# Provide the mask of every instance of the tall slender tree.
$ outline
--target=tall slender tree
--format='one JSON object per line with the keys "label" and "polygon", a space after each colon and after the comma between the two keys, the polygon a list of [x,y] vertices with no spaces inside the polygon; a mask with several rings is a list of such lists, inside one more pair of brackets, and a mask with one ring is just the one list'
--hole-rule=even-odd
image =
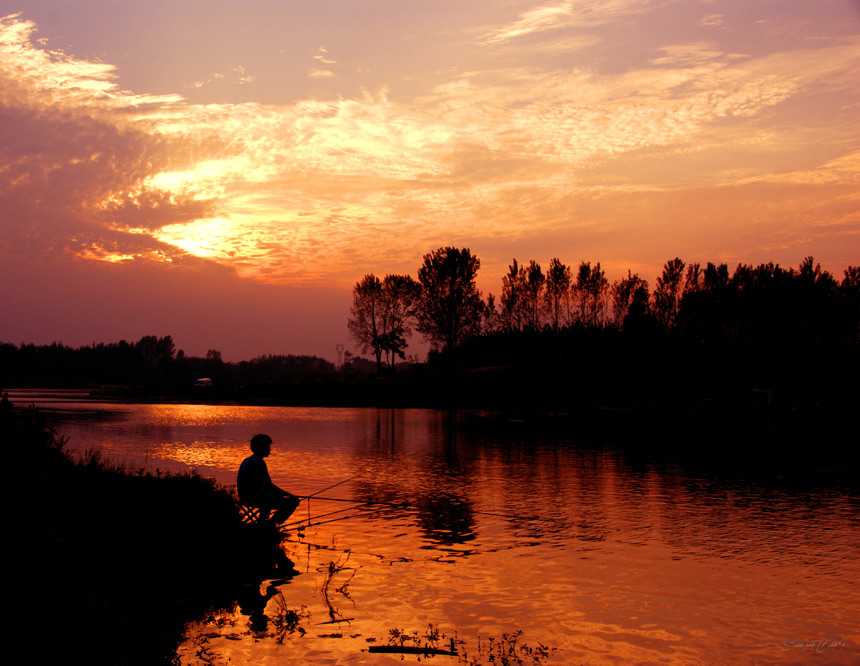
{"label": "tall slender tree", "polygon": [[628,277],[614,281],[610,289],[613,311],[613,319],[616,326],[623,329],[627,317],[640,318],[646,313],[648,304],[648,283],[637,275],[628,270]]}
{"label": "tall slender tree", "polygon": [[860,265],[856,266],[849,266],[844,270],[843,279],[839,287],[839,292],[843,300],[846,304],[846,309],[849,319],[849,338],[856,342],[860,342]]}
{"label": "tall slender tree", "polygon": [[526,274],[524,267],[520,266],[515,257],[508,269],[508,273],[502,278],[501,312],[502,325],[506,331],[521,331],[525,324]]}
{"label": "tall slender tree", "polygon": [[589,262],[581,262],[577,275],[576,281],[571,290],[576,307],[577,318],[580,324],[591,327],[597,326],[602,324],[609,284],[598,262],[593,268]]}
{"label": "tall slender tree", "polygon": [[704,270],[703,279],[703,291],[710,294],[717,293],[722,293],[726,291],[729,285],[729,281],[728,266],[724,263],[717,265],[709,261]]}
{"label": "tall slender tree", "polygon": [[383,302],[382,284],[378,277],[373,274],[368,274],[355,284],[353,291],[353,303],[351,307],[351,315],[346,325],[363,352],[372,352],[376,358],[377,370],[381,372],[384,347],[385,322],[384,317],[385,308]]}
{"label": "tall slender tree", "polygon": [[490,292],[487,296],[482,315],[481,333],[486,334],[492,334],[498,332],[501,327],[501,316],[498,311],[496,305],[496,300],[494,295]]}
{"label": "tall slender tree", "polygon": [[420,291],[418,283],[409,276],[388,274],[383,280],[372,274],[368,274],[356,284],[353,290],[353,302],[348,327],[353,337],[359,344],[363,352],[372,352],[376,359],[378,372],[382,370],[383,358],[393,369],[397,358],[405,358],[406,339],[411,335],[411,322]]}
{"label": "tall slender tree", "polygon": [[412,277],[404,275],[386,275],[381,285],[383,313],[382,318],[384,324],[381,339],[381,346],[383,351],[387,356],[390,367],[394,370],[397,358],[405,359],[405,349],[407,345],[407,339],[411,334],[411,324],[416,303],[420,294],[420,286]]}
{"label": "tall slender tree", "polygon": [[550,262],[546,277],[546,285],[544,293],[545,306],[549,316],[549,321],[553,330],[557,331],[564,320],[569,321],[570,315],[570,296],[571,274],[570,268],[564,264],[557,258],[553,258]]}
{"label": "tall slender tree", "polygon": [[653,295],[654,303],[654,311],[657,318],[666,329],[670,328],[674,325],[683,291],[684,270],[685,264],[681,259],[677,257],[665,263],[661,276],[657,278],[656,285]]}
{"label": "tall slender tree", "polygon": [[538,331],[541,325],[544,287],[546,279],[539,264],[532,259],[525,271],[525,314],[527,327],[534,331]]}
{"label": "tall slender tree", "polygon": [[704,272],[698,262],[687,265],[682,294],[682,299],[684,294],[688,294],[697,293],[703,290],[704,286]]}
{"label": "tall slender tree", "polygon": [[450,353],[466,338],[479,332],[484,308],[483,302],[476,284],[476,276],[481,262],[466,248],[442,247],[424,256],[422,265],[418,272],[418,280],[421,286],[421,293],[416,306],[417,328],[435,349]]}

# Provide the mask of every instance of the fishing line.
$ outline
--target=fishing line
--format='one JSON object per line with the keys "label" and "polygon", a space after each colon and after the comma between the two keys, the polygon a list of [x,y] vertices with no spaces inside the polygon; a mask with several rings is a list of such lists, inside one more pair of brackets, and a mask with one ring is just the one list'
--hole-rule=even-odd
{"label": "fishing line", "polygon": [[[360,473],[338,482],[315,492],[310,495],[299,498],[307,501],[307,516],[306,520],[310,525],[311,519],[311,499],[326,491],[363,476],[373,471],[376,468],[368,468]],[[376,467],[379,467],[383,464],[381,463]],[[332,514],[323,514],[327,516]]]}
{"label": "fishing line", "polygon": [[385,508],[391,507],[400,508],[408,508],[410,505],[406,502],[401,503],[387,502],[377,502],[361,500],[356,500],[343,498],[316,497],[321,501],[345,502],[356,505],[318,515],[311,518],[299,520],[292,523],[281,525],[281,527],[288,528],[303,524],[303,523],[337,514],[360,509],[364,506],[378,506],[382,508],[354,516],[347,516],[340,519],[345,519],[362,515],[372,515],[381,512]]}
{"label": "fishing line", "polygon": [[[321,501],[342,502],[360,504],[371,506],[380,506],[400,508],[413,508],[420,509],[420,505],[412,504],[408,501],[396,502],[391,502],[351,499],[347,498],[325,497],[316,497],[314,498]],[[534,515],[522,515],[518,514],[471,510],[471,515],[478,515],[489,516],[520,520],[521,521],[531,521],[533,520],[551,522],[566,522],[556,518],[546,517],[542,517]]]}
{"label": "fishing line", "polygon": [[405,501],[401,502],[388,502],[345,498],[325,497],[316,497],[314,498],[320,501],[345,502],[351,503],[373,505],[379,505],[399,507],[409,507],[410,503]]}
{"label": "fishing line", "polygon": [[360,473],[319,490],[312,494],[307,496],[306,499],[310,500],[311,498],[315,497],[321,493],[353,480],[365,475],[373,470],[368,469]]}
{"label": "fishing line", "polygon": [[[282,527],[292,527],[306,523],[306,527],[325,524],[336,521],[367,514],[356,514],[356,516],[347,516],[316,523],[311,522],[320,518],[347,511],[358,506],[338,511],[334,511],[314,517],[311,516],[310,502],[312,498],[322,501],[344,502],[354,503],[359,505],[404,508],[412,506],[409,502],[385,502],[320,496],[320,494],[363,476],[377,468],[369,468],[357,474],[328,486],[300,499],[307,500],[307,518]],[[495,517],[524,522],[535,521],[564,524],[569,522],[555,518],[532,515],[527,516],[518,514],[471,510],[469,514]],[[438,456],[426,456],[433,459]],[[380,467],[386,463],[381,463],[376,467]],[[380,512],[376,510],[373,514]]]}
{"label": "fishing line", "polygon": [[[358,513],[354,514],[317,522],[308,522],[306,525],[304,520],[292,524],[279,526],[279,529],[288,529],[297,526],[301,526],[302,529],[309,527],[313,527],[339,521],[365,516],[373,515],[384,510],[385,509],[378,509],[367,513]],[[324,514],[315,518],[313,520],[344,511],[349,510],[349,508],[341,511],[332,512],[332,514]]]}
{"label": "fishing line", "polygon": [[289,528],[303,523],[308,522],[313,519],[314,520],[336,514],[354,510],[361,507],[348,507],[343,509],[333,511],[315,516],[313,518],[303,519],[296,521],[292,523],[286,524],[281,525],[281,527]]}

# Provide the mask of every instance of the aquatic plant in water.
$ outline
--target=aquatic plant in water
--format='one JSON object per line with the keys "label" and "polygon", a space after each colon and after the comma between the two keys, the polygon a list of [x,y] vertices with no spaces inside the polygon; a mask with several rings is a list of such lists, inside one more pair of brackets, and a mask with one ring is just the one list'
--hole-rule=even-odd
{"label": "aquatic plant in water", "polygon": [[[422,636],[418,631],[407,632],[396,628],[389,630],[388,644],[384,646],[371,646],[369,652],[384,652],[417,655],[418,659],[441,655],[458,657],[458,662],[467,666],[518,666],[543,664],[557,650],[553,647],[546,646],[539,642],[534,646],[521,642],[522,630],[502,634],[501,638],[490,637],[485,641],[479,637],[475,654],[470,656],[466,648],[466,642],[458,639],[455,635],[450,637],[440,631],[438,626],[430,623]],[[463,650],[458,650],[459,645]]]}
{"label": "aquatic plant in water", "polygon": [[332,602],[330,596],[330,586],[335,576],[342,571],[350,568],[352,572],[344,583],[334,590],[349,600],[350,599],[348,587],[357,570],[346,566],[350,557],[350,551],[345,551],[345,560],[342,554],[336,562],[329,562],[325,570],[326,574],[325,580],[321,589],[321,595],[329,611],[329,623],[336,623],[349,620],[348,618],[344,618]]}
{"label": "aquatic plant in water", "polygon": [[298,633],[300,637],[305,635],[306,631],[302,624],[310,619],[310,613],[304,605],[297,609],[290,609],[282,593],[279,590],[277,594],[274,598],[276,609],[273,615],[270,619],[271,624],[276,628],[275,639],[277,644],[282,645],[287,635]]}
{"label": "aquatic plant in water", "polygon": [[[426,657],[438,655],[456,656],[458,653],[456,647],[457,640],[453,637],[448,637],[440,632],[437,626],[430,623],[422,636],[416,631],[408,633],[400,629],[393,629],[389,630],[388,644],[383,646],[372,646],[368,648],[368,652],[380,652],[406,654],[413,654]],[[442,640],[448,638],[448,649],[439,647]]]}
{"label": "aquatic plant in water", "polygon": [[518,630],[512,633],[503,633],[501,638],[489,637],[486,642],[478,639],[477,655],[470,659],[464,650],[460,662],[472,666],[482,666],[485,662],[494,666],[521,666],[525,664],[542,664],[557,649],[539,643],[535,647],[519,641],[524,631]]}

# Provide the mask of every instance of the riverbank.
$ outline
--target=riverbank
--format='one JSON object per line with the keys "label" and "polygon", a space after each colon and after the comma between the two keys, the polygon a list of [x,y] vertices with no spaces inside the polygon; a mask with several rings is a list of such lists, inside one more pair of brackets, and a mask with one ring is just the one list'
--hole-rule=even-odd
{"label": "riverbank", "polygon": [[0,415],[0,427],[9,469],[3,513],[6,575],[18,584],[9,586],[13,634],[30,652],[27,657],[41,662],[82,661],[91,664],[171,664],[187,623],[224,604],[231,604],[241,573],[239,526],[231,491],[195,474],[170,475],[127,469],[103,463],[95,452],[74,461],[63,452],[63,444],[40,413],[33,410],[18,411],[5,404]]}

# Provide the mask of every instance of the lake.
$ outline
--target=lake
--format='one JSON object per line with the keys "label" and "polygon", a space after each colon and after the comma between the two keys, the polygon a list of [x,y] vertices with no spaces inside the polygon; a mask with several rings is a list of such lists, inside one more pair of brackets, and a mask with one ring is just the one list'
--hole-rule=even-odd
{"label": "lake", "polygon": [[[860,657],[860,474],[855,466],[814,454],[753,464],[734,454],[699,453],[635,441],[603,441],[578,436],[571,425],[541,426],[492,414],[405,410],[97,403],[82,393],[9,392],[11,400],[59,411],[59,433],[69,438],[68,450],[100,449],[105,456],[134,466],[178,471],[192,469],[230,485],[252,435],[263,431],[275,440],[268,462],[273,481],[299,495],[319,495],[299,507],[294,519],[315,518],[316,526],[294,525],[282,547],[298,573],[286,581],[264,581],[233,609],[192,627],[180,652],[182,664],[396,664],[402,655],[370,652],[370,647],[388,644],[393,629],[408,635],[439,631],[441,648],[453,638],[461,657],[434,656],[435,664],[488,663],[502,636],[535,650],[522,663],[573,664],[858,664]],[[406,653],[402,661],[415,662],[420,658]]]}

